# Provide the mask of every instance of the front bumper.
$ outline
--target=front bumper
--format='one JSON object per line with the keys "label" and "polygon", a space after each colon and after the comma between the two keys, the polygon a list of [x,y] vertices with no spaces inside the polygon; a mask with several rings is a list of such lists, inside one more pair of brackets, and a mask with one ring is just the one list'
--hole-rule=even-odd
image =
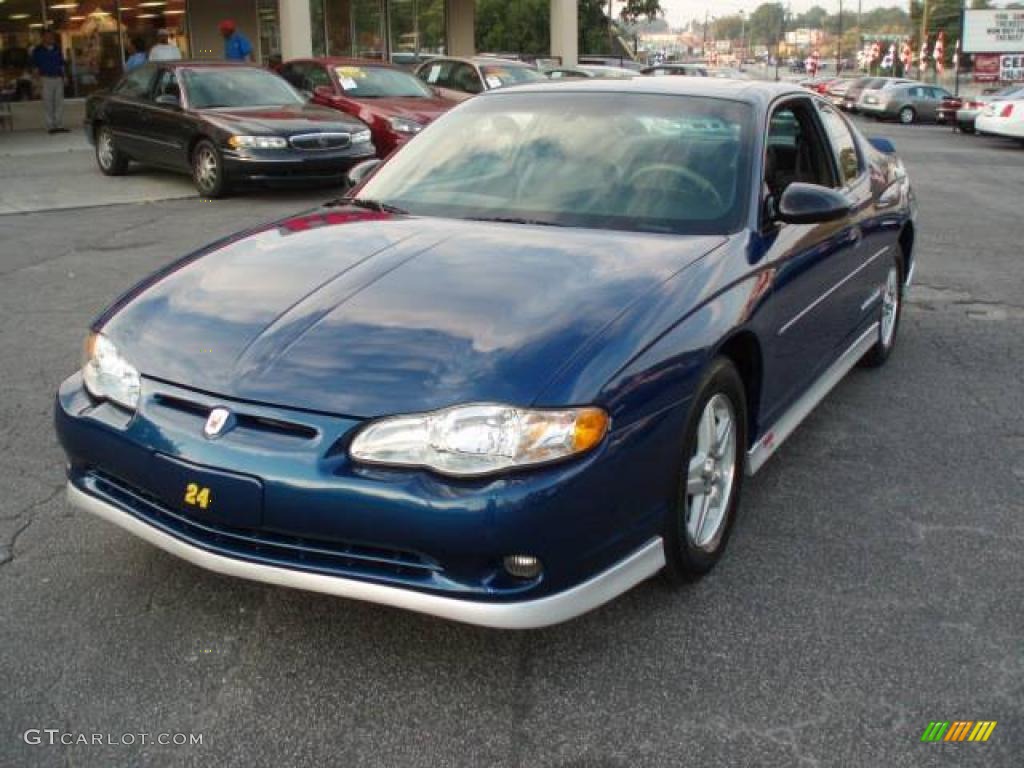
{"label": "front bumper", "polygon": [[69,481],[66,497],[72,506],[94,514],[167,552],[213,572],[270,584],[377,603],[471,624],[504,629],[525,629],[538,628],[566,621],[594,609],[657,573],[666,564],[661,538],[654,538],[633,554],[579,585],[547,597],[508,603],[493,603],[459,599],[347,578],[291,569],[229,557],[193,546],[140,520],[115,505],[91,495]]}
{"label": "front bumper", "polygon": [[303,151],[291,149],[268,151],[243,151],[223,150],[225,170],[233,180],[267,183],[277,183],[323,181],[337,181],[344,178],[350,168],[358,162],[375,157],[376,151],[372,142],[335,151]]}
{"label": "front bumper", "polygon": [[[680,431],[684,407],[665,415],[649,428],[616,435],[583,459],[520,475],[451,482],[424,472],[361,467],[348,460],[346,444],[359,421],[344,418],[229,400],[144,378],[140,408],[133,416],[90,398],[77,374],[61,384],[55,415],[58,436],[68,458],[69,494],[72,503],[204,568],[256,580],[383,603],[488,626],[526,628],[559,622],[588,611],[655,573],[664,564],[660,535],[668,489],[657,481],[671,477],[671,457],[657,447],[667,433]],[[220,499],[238,494],[227,506],[204,511],[183,505],[185,482],[230,474],[235,484],[221,487]],[[532,580],[514,579],[502,569],[503,556],[530,553],[544,564],[543,574]],[[203,437],[203,425],[211,407],[229,407],[236,424],[215,440]],[[241,485],[259,483],[259,494],[250,498]]]}

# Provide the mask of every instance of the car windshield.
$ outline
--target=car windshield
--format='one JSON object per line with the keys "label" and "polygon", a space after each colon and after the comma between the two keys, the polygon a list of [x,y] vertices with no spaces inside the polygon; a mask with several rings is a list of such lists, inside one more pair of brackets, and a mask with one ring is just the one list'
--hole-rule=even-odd
{"label": "car windshield", "polygon": [[436,122],[380,168],[359,192],[360,197],[416,215],[653,232],[720,234],[738,230],[745,213],[751,161],[752,108],[742,103],[721,99],[642,94],[563,93],[510,93],[472,100]]}
{"label": "car windshield", "polygon": [[486,64],[479,66],[484,78],[490,88],[497,88],[510,85],[541,80],[545,79],[541,73],[531,68],[517,65],[508,65]]}
{"label": "car windshield", "polygon": [[279,106],[304,103],[302,96],[279,76],[258,68],[213,67],[206,69],[182,69],[181,78],[191,107],[196,108]]}
{"label": "car windshield", "polygon": [[383,67],[344,65],[335,67],[335,72],[346,95],[358,98],[428,98],[433,96],[432,90],[420,80],[408,73],[400,70]]}

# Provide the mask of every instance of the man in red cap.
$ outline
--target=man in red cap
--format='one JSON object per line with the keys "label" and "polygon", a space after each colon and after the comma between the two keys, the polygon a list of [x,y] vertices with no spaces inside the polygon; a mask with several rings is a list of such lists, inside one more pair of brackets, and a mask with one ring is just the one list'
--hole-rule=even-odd
{"label": "man in red cap", "polygon": [[237,31],[235,21],[227,19],[220,22],[218,28],[225,41],[225,58],[234,61],[251,61],[253,50],[251,43],[241,32]]}

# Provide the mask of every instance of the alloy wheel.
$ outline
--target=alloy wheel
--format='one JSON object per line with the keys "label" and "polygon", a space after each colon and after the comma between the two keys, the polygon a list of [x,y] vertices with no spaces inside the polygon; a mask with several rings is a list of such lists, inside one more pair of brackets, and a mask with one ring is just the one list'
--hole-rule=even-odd
{"label": "alloy wheel", "polygon": [[109,170],[113,167],[115,156],[115,150],[111,131],[104,127],[100,132],[98,141],[97,152],[97,156],[101,166],[105,170]]}
{"label": "alloy wheel", "polygon": [[203,146],[197,151],[195,162],[195,174],[197,183],[204,192],[208,192],[216,187],[219,177],[219,162],[215,152],[211,147]]}
{"label": "alloy wheel", "polygon": [[722,536],[733,490],[736,470],[736,419],[734,406],[727,396],[718,392],[706,403],[697,428],[695,449],[688,465],[686,491],[685,532],[690,545],[707,553],[716,549]]}
{"label": "alloy wheel", "polygon": [[895,333],[898,315],[900,298],[899,271],[894,264],[888,272],[882,296],[882,307],[880,331],[880,338],[882,346],[886,348],[892,345]]}

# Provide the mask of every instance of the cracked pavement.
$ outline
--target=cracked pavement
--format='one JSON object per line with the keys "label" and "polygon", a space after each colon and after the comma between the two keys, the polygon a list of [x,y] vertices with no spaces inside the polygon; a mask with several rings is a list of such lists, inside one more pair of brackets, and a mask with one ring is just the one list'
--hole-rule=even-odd
{"label": "cracked pavement", "polygon": [[[939,127],[864,124],[866,131],[894,139],[920,195],[919,265],[897,352],[880,372],[853,371],[748,486],[729,554],[711,577],[678,592],[654,580],[576,622],[531,633],[503,633],[458,625],[400,611],[232,580],[196,569],[64,504],[62,459],[51,426],[52,393],[75,367],[87,322],[121,291],[166,261],[229,232],[304,207],[325,194],[251,195],[214,203],[194,199],[0,217],[0,359],[5,362],[0,403],[0,685],[0,765],[179,765],[270,766],[308,764],[443,766],[1017,766],[1024,751],[1024,372],[1023,149],[1001,140],[952,135]],[[199,747],[26,745],[21,735],[30,727],[89,733],[202,732]],[[998,720],[987,744],[920,744],[920,734],[933,719]]]}

